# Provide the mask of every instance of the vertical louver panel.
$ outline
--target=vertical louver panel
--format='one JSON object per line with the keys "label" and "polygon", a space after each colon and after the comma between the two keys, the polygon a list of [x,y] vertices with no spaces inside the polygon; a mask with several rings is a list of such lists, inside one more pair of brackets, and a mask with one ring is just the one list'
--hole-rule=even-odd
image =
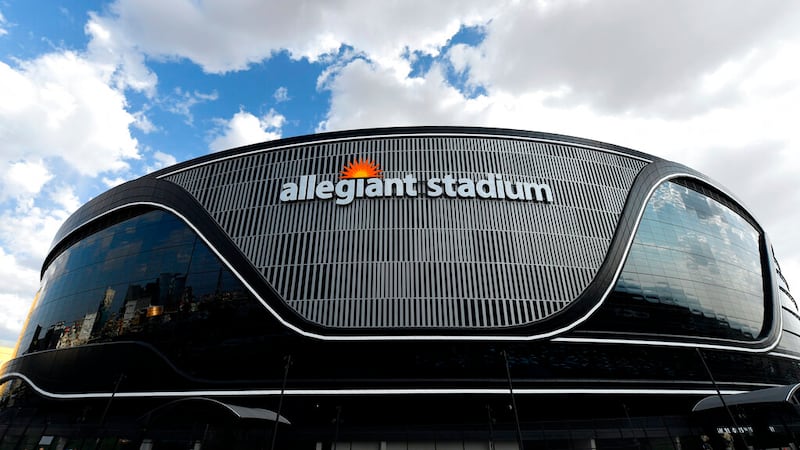
{"label": "vertical louver panel", "polygon": [[[320,325],[337,328],[469,329],[510,327],[535,322],[562,310],[580,295],[594,277],[605,255],[634,177],[647,162],[631,157],[576,146],[492,137],[415,136],[348,140],[261,151],[180,171],[165,178],[187,189],[209,212],[282,297],[300,316]],[[416,177],[420,193],[414,197],[359,198],[347,205],[337,205],[334,199],[282,203],[279,199],[282,185],[306,175],[335,182],[346,163],[363,158],[379,164],[385,178]],[[425,196],[425,181],[446,175],[480,181],[495,173],[507,181],[547,184],[553,193],[553,203],[494,199],[433,197]]]}

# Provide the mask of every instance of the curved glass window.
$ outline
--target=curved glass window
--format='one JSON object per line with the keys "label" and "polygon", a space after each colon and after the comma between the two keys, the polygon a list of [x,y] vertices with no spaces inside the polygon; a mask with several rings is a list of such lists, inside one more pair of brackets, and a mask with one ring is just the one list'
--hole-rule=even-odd
{"label": "curved glass window", "polygon": [[45,272],[36,302],[32,309],[19,346],[20,354],[119,339],[151,340],[157,333],[168,333],[176,327],[191,324],[193,328],[201,329],[209,318],[225,309],[253,310],[259,307],[234,276],[186,224],[171,214],[158,210],[153,210],[107,227],[76,242],[52,261]]}
{"label": "curved glass window", "polygon": [[596,315],[582,328],[597,331],[610,331],[709,337],[740,340],[758,340],[764,325],[765,307],[759,231],[747,221],[724,203],[681,184],[669,181],[658,187],[648,202],[629,254],[614,290]]}

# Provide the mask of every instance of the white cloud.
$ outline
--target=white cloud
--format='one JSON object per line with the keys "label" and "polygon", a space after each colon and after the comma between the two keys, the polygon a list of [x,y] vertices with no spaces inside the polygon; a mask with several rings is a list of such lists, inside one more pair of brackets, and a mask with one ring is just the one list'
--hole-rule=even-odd
{"label": "white cloud", "polygon": [[480,52],[474,47],[464,44],[454,44],[449,50],[446,56],[456,72],[461,73],[468,71],[470,67],[480,64]]}
{"label": "white cloud", "polygon": [[28,302],[32,299],[34,294],[38,288],[39,271],[35,269],[21,265],[17,260],[13,254],[9,254],[6,250],[0,247],[0,267],[4,267],[0,274],[0,282],[5,287],[9,288],[14,294],[29,295]]}
{"label": "white cloud", "polygon": [[14,347],[16,342],[19,337],[24,321],[31,304],[33,297],[25,298],[27,297],[4,293],[0,293],[0,347]]}
{"label": "white cloud", "polygon": [[164,98],[159,100],[163,105],[167,111],[183,116],[186,124],[192,125],[194,121],[194,117],[191,109],[196,105],[217,100],[219,96],[217,92],[213,91],[209,93],[204,93],[196,91],[192,92],[186,92],[180,88],[176,88],[173,95]]}
{"label": "white cloud", "polygon": [[[59,50],[27,60],[15,60],[14,65],[0,61],[0,139],[3,143],[0,159],[0,170],[4,175],[0,180],[0,265],[0,282],[4,286],[0,298],[0,344],[15,340],[31,300],[37,289],[39,269],[57,229],[81,203],[78,193],[100,175],[128,172],[131,162],[140,158],[137,141],[131,136],[130,127],[134,125],[145,131],[154,127],[143,113],[132,114],[127,111],[126,88],[151,94],[156,78],[145,69],[138,53],[114,53],[114,46],[109,44],[112,34],[89,23],[86,30],[94,44],[85,53]],[[126,45],[117,45],[117,49],[125,49]]]}
{"label": "white cloud", "polygon": [[[486,25],[487,38],[476,48],[457,48],[452,55],[454,66],[462,70],[469,69],[471,83],[483,85],[491,92],[508,92],[515,95],[535,91],[556,91],[568,88],[565,95],[550,99],[554,104],[567,105],[587,104],[595,109],[617,112],[635,111],[639,113],[673,117],[701,113],[715,107],[733,104],[740,100],[736,83],[722,83],[710,92],[703,83],[703,76],[711,76],[728,62],[742,60],[769,42],[798,36],[796,24],[800,16],[800,3],[784,1],[767,4],[756,2],[703,1],[658,1],[640,2],[631,0],[589,1],[574,0],[558,2],[520,2],[503,10]],[[738,80],[747,75],[745,71],[726,81]]]}
{"label": "white cloud", "polygon": [[39,284],[39,270],[55,233],[74,207],[76,202],[68,188],[64,192],[52,194],[58,204],[52,208],[41,208],[29,204],[25,205],[21,204],[15,209],[7,209],[0,212],[0,268],[0,283],[3,287],[0,297],[0,346],[4,342],[13,342],[18,336],[22,323]]}
{"label": "white cloud", "polygon": [[87,50],[87,59],[91,60],[94,65],[105,70],[107,79],[113,87],[119,90],[131,89],[142,92],[151,97],[155,94],[155,87],[157,83],[157,76],[146,67],[143,54],[135,50],[134,44],[127,40],[126,36],[106,26],[94,14],[90,13],[90,18],[85,27],[85,32],[90,38]]}
{"label": "white cloud", "polygon": [[[154,151],[151,157],[153,161],[145,167],[145,172],[150,173],[172,165],[176,164],[177,160],[174,156],[160,151]],[[117,183],[113,185],[120,184],[121,183]]]}
{"label": "white cloud", "polygon": [[158,151],[154,153],[154,159],[157,161],[159,168],[170,166],[176,164],[177,161],[175,157],[169,154]]}
{"label": "white cloud", "polygon": [[[663,84],[656,89],[661,100],[644,104],[653,109],[645,115],[596,105],[597,98],[555,82],[549,89],[536,84],[520,84],[501,89],[498,82],[488,88],[485,95],[469,99],[442,76],[442,66],[435,64],[423,77],[398,77],[396,72],[377,63],[356,59],[322,75],[319,88],[331,91],[331,105],[327,118],[319,125],[320,131],[370,126],[429,125],[447,124],[492,126],[551,132],[589,138],[629,147],[686,164],[716,179],[749,206],[770,236],[792,285],[800,287],[800,273],[790,273],[789,268],[800,267],[800,239],[794,231],[800,219],[800,188],[796,180],[800,179],[800,139],[796,132],[796,121],[800,114],[800,81],[795,74],[800,73],[800,41],[796,40],[755,40],[739,45],[759,50],[727,52],[728,56],[696,70],[696,89],[690,91],[694,104],[684,98],[683,83]],[[518,45],[519,34],[507,32],[508,40],[479,47],[455,46],[447,56],[455,71],[471,68],[477,52]],[[736,101],[722,102],[717,94],[721,92],[736,93]],[[691,106],[691,114],[676,114],[676,103]],[[553,101],[576,94],[586,101]],[[476,55],[484,61],[494,61],[498,56]],[[525,29],[521,23],[512,20],[512,30]],[[489,33],[503,24],[493,21],[488,28]],[[571,55],[557,58],[578,58],[577,46]],[[669,97],[680,100],[671,104]],[[611,84],[608,93],[617,88]]]}
{"label": "white cloud", "polygon": [[285,117],[271,109],[267,114],[259,118],[252,114],[242,110],[238,112],[228,121],[221,120],[221,129],[220,134],[213,139],[209,145],[210,151],[218,151],[250,144],[271,140],[279,139],[281,136],[281,128],[285,121]]}
{"label": "white cloud", "polygon": [[70,214],[79,208],[82,203],[71,186],[59,186],[49,193],[49,197],[60,210]]}
{"label": "white cloud", "polygon": [[21,201],[28,201],[37,195],[45,184],[53,178],[53,174],[48,170],[43,161],[39,160],[32,161],[0,162],[0,170],[4,175],[0,180],[0,201],[11,198]]}
{"label": "white cloud", "polygon": [[27,265],[31,264],[38,265],[43,261],[52,239],[58,229],[69,214],[67,210],[57,209],[47,209],[28,205],[24,205],[15,210],[5,210],[0,217],[0,236],[7,250],[11,251],[20,262]]}
{"label": "white cloud", "polygon": [[[0,63],[0,140],[2,144],[0,200],[15,204],[0,213],[0,265],[27,281],[0,296],[0,306],[31,300],[41,262],[56,228],[79,203],[78,190],[65,174],[99,177],[109,188],[133,177],[136,171],[152,171],[176,162],[171,154],[139,148],[130,131],[131,125],[146,133],[159,130],[144,110],[133,113],[127,111],[126,90],[141,92],[158,105],[193,122],[193,107],[217,100],[219,94],[178,90],[165,98],[155,98],[158,79],[145,62],[189,59],[211,73],[241,70],[281,52],[322,63],[317,89],[330,91],[330,108],[319,130],[396,125],[482,125],[564,133],[623,145],[688,164],[722,182],[750,206],[769,232],[791,286],[800,286],[800,237],[794,237],[800,199],[800,140],[794,131],[800,112],[800,44],[796,27],[800,6],[795,2],[741,2],[734,5],[725,0],[636,2],[632,0],[535,2],[436,1],[374,2],[301,0],[274,4],[251,0],[118,0],[101,13],[92,13],[84,29],[90,40],[86,53],[60,52],[13,64]],[[220,119],[208,147],[213,151],[279,138],[286,119],[274,109],[260,117],[242,109],[228,119]],[[455,44],[422,75],[409,77],[415,52],[436,56],[461,26],[480,25],[487,38],[479,45]],[[289,99],[284,86],[272,94],[277,104]],[[466,79],[466,86],[452,85],[452,72]],[[18,327],[20,315],[7,316],[1,308],[0,315]],[[8,32],[0,14],[0,37]],[[464,92],[482,93],[471,99]]]}
{"label": "white cloud", "polygon": [[0,14],[0,36],[3,36],[8,34],[8,32],[5,28],[6,20],[1,11]]}
{"label": "white cloud", "polygon": [[397,79],[392,69],[382,68],[361,59],[355,59],[334,73],[321,75],[327,80],[320,86],[331,91],[331,105],[326,120],[318,125],[320,131],[354,128],[384,126],[481,124],[485,123],[488,103],[485,98],[465,99],[459,91],[447,83],[438,66],[434,66],[424,77]]}
{"label": "white cloud", "polygon": [[147,134],[157,131],[158,127],[153,124],[150,119],[147,115],[145,111],[139,111],[135,113],[134,112],[133,116],[135,120],[132,125],[143,132]]}
{"label": "white cloud", "polygon": [[138,158],[137,142],[130,134],[129,127],[136,119],[125,110],[126,102],[123,94],[109,86],[108,74],[74,52],[47,54],[30,61],[22,61],[16,69],[0,61],[0,124],[0,139],[3,143],[3,156],[8,161],[32,158],[61,158],[73,169],[84,175],[94,176],[101,172],[126,169],[126,160]]}
{"label": "white cloud", "polygon": [[156,0],[119,0],[109,8],[111,15],[104,16],[94,15],[93,20],[97,27],[108,30],[113,37],[105,40],[113,49],[124,43],[152,57],[190,59],[212,73],[240,70],[268,58],[276,52],[287,50],[293,58],[307,58],[314,61],[326,54],[334,52],[344,43],[368,52],[370,57],[388,67],[403,60],[400,56],[408,49],[435,54],[462,25],[484,23],[502,2],[487,3],[479,0],[444,1],[364,2],[353,0],[337,0],[333,1],[303,0],[276,3],[253,0],[213,0],[202,2],[187,0],[168,1]]}
{"label": "white cloud", "polygon": [[112,178],[106,177],[102,177],[101,181],[102,181],[104,185],[108,188],[112,188],[116,186],[120,185],[128,181],[129,181],[129,179],[124,177],[116,177]]}
{"label": "white cloud", "polygon": [[281,103],[290,100],[290,98],[288,94],[288,89],[285,87],[281,86],[274,92],[273,97],[275,99],[276,103]]}

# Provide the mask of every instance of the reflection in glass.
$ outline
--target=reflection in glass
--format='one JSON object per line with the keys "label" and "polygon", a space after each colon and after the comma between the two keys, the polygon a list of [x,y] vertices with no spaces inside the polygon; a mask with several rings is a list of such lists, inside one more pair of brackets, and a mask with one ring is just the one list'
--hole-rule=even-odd
{"label": "reflection in glass", "polygon": [[599,312],[584,329],[701,336],[754,341],[761,334],[764,323],[764,294],[760,250],[760,234],[750,223],[723,203],[675,182],[664,182],[654,193],[647,206],[626,262],[615,289]]}
{"label": "reflection in glass", "polygon": [[51,262],[43,276],[38,302],[32,311],[19,348],[25,353],[49,349],[66,348],[94,342],[134,338],[146,340],[153,331],[163,331],[180,323],[193,322],[207,318],[209,314],[232,302],[252,303],[240,284],[190,228],[175,217],[163,211],[154,210],[111,226],[75,243]]}

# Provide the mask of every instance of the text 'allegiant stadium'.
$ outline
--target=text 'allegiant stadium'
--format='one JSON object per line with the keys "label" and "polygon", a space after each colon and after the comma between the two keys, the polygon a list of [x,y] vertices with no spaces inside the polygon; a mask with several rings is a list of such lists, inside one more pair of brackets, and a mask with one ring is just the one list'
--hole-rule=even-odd
{"label": "text 'allegiant stadium'", "polygon": [[425,189],[424,195],[431,197],[502,199],[551,203],[553,199],[552,192],[548,185],[528,182],[516,182],[502,179],[501,175],[487,173],[487,178],[476,181],[466,178],[457,178],[449,174],[439,178],[430,178],[423,185],[414,175],[407,175],[402,178],[383,178],[382,171],[376,162],[362,158],[346,163],[340,174],[340,180],[335,182],[328,180],[317,181],[316,175],[302,175],[298,183],[290,182],[283,184],[280,196],[281,202],[290,202],[319,199],[335,199],[336,205],[347,205],[357,198],[404,197],[418,197],[421,188]]}
{"label": "text 'allegiant stadium'", "polygon": [[401,197],[418,197],[424,189],[423,195],[430,197],[497,199],[553,203],[553,195],[550,187],[546,184],[527,182],[504,180],[501,175],[489,173],[486,178],[475,181],[467,178],[457,178],[449,174],[442,177],[430,178],[422,185],[414,175],[407,175],[402,178],[354,178],[342,179],[336,182],[328,180],[317,181],[317,175],[302,175],[298,182],[283,183],[280,197],[281,202],[290,202],[320,199],[335,199],[336,205],[348,205],[358,198]]}

